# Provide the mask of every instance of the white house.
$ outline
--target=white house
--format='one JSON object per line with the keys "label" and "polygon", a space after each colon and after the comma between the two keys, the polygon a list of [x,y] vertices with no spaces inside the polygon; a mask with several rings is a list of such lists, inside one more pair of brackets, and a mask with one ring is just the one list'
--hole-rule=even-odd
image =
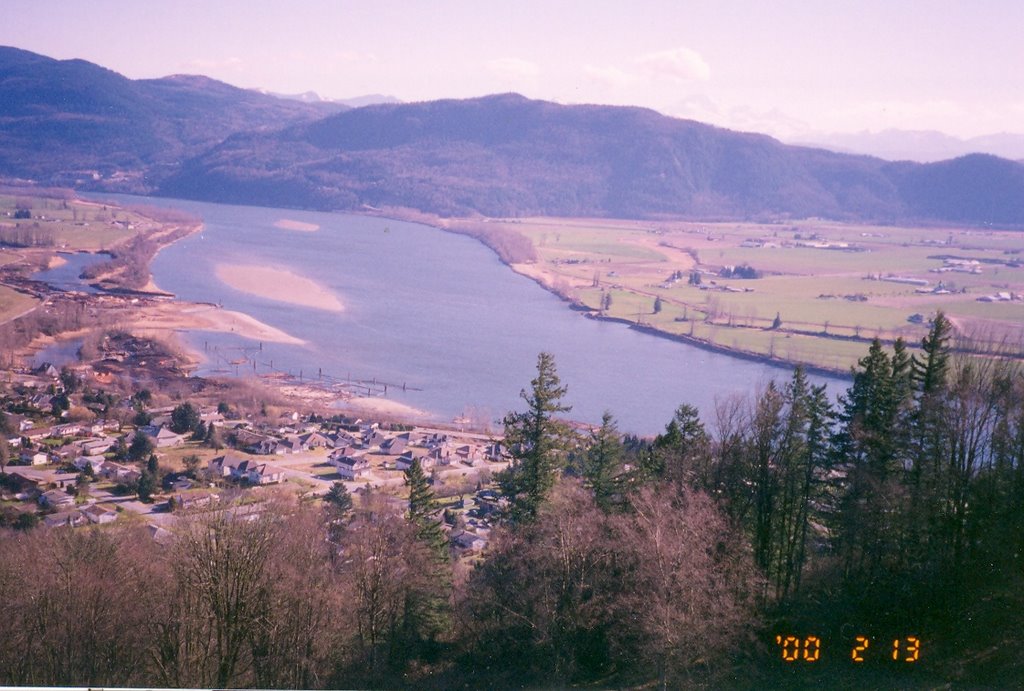
{"label": "white house", "polygon": [[328,463],[337,469],[339,475],[346,480],[356,480],[360,478],[369,471],[369,463],[362,453],[354,453],[350,454],[333,454],[328,458]]}

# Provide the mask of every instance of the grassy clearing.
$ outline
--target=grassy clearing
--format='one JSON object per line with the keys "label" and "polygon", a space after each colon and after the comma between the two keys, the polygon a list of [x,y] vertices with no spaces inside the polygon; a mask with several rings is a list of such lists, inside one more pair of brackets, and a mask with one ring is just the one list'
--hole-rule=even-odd
{"label": "grassy clearing", "polygon": [[40,302],[32,297],[18,292],[8,287],[0,285],[0,323],[5,322],[35,307]]}

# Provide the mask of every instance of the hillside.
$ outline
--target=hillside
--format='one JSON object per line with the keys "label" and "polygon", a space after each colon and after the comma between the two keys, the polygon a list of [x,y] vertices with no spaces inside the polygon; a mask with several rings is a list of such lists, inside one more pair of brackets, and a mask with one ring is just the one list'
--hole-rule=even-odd
{"label": "hillside", "polygon": [[235,87],[205,77],[181,75],[151,80],[133,80],[83,60],[57,60],[14,48],[0,46],[0,175],[30,178],[53,184],[93,183],[93,172],[124,189],[144,191],[150,187],[141,177],[159,177],[184,158],[195,155],[235,132],[283,126],[320,117],[343,108],[333,104],[310,104],[283,100]]}
{"label": "hillside", "polygon": [[212,201],[322,209],[355,209],[387,206],[412,208],[439,215],[659,217],[768,220],[811,217],[883,223],[959,223],[1024,227],[1024,165],[987,155],[972,155],[933,164],[901,163],[784,144],[765,135],[735,132],[634,107],[553,104],[512,94],[408,104],[382,103],[348,110],[342,104],[277,98],[194,75],[135,81],[83,60],[56,60],[15,48],[0,49],[0,177],[28,178],[47,184],[184,197]]}
{"label": "hillside", "polygon": [[237,135],[188,162],[159,188],[162,194],[243,203],[261,203],[327,209],[353,209],[364,205],[412,207],[443,215],[521,216],[526,215],[641,217],[672,215],[699,218],[779,218],[818,216],[845,220],[896,221],[949,221],[973,223],[1024,224],[1024,166],[988,156],[973,156],[931,165],[889,163],[876,158],[838,154],[818,149],[788,146],[764,135],[733,132],[691,121],[672,119],[638,107],[564,106],[508,94],[468,100],[369,106],[275,132]]}

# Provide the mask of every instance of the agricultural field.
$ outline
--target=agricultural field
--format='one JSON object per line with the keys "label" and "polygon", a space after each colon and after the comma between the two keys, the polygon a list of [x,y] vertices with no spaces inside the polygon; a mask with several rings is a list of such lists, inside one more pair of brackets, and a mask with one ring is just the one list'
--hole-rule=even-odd
{"label": "agricultural field", "polygon": [[4,323],[29,311],[39,304],[39,301],[30,296],[14,290],[6,286],[0,285],[0,323]]}
{"label": "agricultural field", "polygon": [[103,251],[127,241],[142,231],[156,228],[160,225],[132,211],[72,198],[18,195],[0,193],[0,243],[10,246],[47,248],[65,251]]}
{"label": "agricultural field", "polygon": [[927,331],[929,317],[939,309],[947,313],[960,333],[973,339],[970,348],[982,352],[1008,348],[1018,357],[1024,356],[1024,233],[992,230],[851,225],[813,220],[775,224],[617,221],[576,219],[520,219],[488,222],[492,228],[517,232],[532,241],[538,261],[512,267],[574,302],[604,316],[619,319],[727,349],[845,371],[866,351],[866,343],[876,336],[888,342],[900,337],[915,345]]}

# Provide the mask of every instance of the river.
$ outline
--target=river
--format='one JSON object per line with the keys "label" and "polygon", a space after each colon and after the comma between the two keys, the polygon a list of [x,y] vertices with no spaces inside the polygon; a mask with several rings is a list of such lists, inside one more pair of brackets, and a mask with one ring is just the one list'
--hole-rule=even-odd
{"label": "river", "polygon": [[[787,369],[716,353],[632,330],[626,325],[587,319],[530,280],[510,271],[491,251],[473,239],[413,223],[353,215],[225,205],[178,200],[113,196],[116,200],[180,208],[203,218],[205,229],[159,252],[152,265],[156,285],[187,300],[213,302],[248,314],[307,342],[304,346],[264,343],[255,360],[309,379],[322,374],[388,383],[388,397],[448,419],[468,412],[475,418],[497,419],[511,409],[522,409],[519,391],[530,384],[539,351],[552,352],[575,419],[596,423],[607,408],[615,415],[623,432],[652,434],[661,430],[681,403],[697,405],[706,421],[712,420],[716,399],[751,393],[771,380],[789,378]],[[217,265],[223,264],[272,266],[317,282],[341,300],[343,311],[330,311],[267,299],[233,289],[216,278]],[[202,332],[187,335],[189,342],[211,356],[199,373],[234,371],[240,366],[225,364],[260,345],[234,335]],[[274,225],[284,219],[320,227],[316,232],[289,231]],[[842,379],[816,376],[811,380],[826,383],[833,395],[846,387]]]}

